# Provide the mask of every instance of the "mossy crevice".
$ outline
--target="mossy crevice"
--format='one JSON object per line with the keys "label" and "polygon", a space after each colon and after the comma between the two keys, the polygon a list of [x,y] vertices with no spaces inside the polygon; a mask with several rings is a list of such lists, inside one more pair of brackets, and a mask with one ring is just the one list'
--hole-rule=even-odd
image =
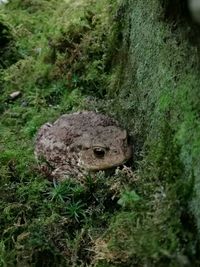
{"label": "mossy crevice", "polygon": [[0,59],[0,69],[9,67],[11,65],[16,62],[19,58],[19,54],[17,51],[16,42],[14,34],[14,30],[12,28],[0,14],[0,16]]}

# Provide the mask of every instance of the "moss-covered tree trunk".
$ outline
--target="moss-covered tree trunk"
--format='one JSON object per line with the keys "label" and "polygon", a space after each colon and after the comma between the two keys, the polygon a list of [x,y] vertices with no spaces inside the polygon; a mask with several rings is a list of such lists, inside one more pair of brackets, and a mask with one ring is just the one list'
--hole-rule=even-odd
{"label": "moss-covered tree trunk", "polygon": [[[114,107],[113,109],[133,134],[136,143],[135,152],[135,159],[139,161],[138,167],[141,180],[141,184],[137,189],[146,201],[146,209],[143,214],[139,226],[133,223],[133,218],[127,222],[127,215],[121,215],[116,220],[107,241],[113,253],[121,251],[115,247],[121,248],[126,256],[141,258],[137,262],[151,266],[185,266],[179,256],[187,255],[188,262],[193,259],[197,265],[196,244],[198,238],[195,233],[200,231],[200,166],[199,162],[200,152],[200,92],[199,51],[200,27],[193,22],[188,10],[186,1],[130,0],[121,5],[118,20],[122,22],[123,27],[121,48],[118,54],[118,62],[112,76],[109,97],[113,99]],[[132,237],[120,241],[120,235],[128,229],[132,233]],[[165,252],[172,260],[162,260]],[[158,204],[154,199],[159,197]],[[150,212],[153,217],[148,217]],[[191,234],[194,235],[190,240]]]}

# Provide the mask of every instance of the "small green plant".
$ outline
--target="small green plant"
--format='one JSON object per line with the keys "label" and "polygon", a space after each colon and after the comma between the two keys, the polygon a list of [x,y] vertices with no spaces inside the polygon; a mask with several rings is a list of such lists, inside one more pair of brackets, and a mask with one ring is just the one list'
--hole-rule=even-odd
{"label": "small green plant", "polygon": [[4,240],[0,241],[0,267],[5,267],[7,265],[6,262],[5,255],[6,257],[6,252],[5,245],[3,241]]}
{"label": "small green plant", "polygon": [[132,191],[126,190],[122,193],[121,192],[121,196],[117,203],[123,207],[124,208],[134,208],[135,203],[137,202],[141,199],[137,193],[133,190]]}
{"label": "small green plant", "polygon": [[71,197],[72,193],[72,188],[70,182],[66,181],[62,183],[57,183],[54,179],[53,184],[54,187],[52,189],[49,193],[49,195],[50,201],[59,202],[61,202],[60,201],[64,203],[66,201]]}
{"label": "small green plant", "polygon": [[71,203],[67,204],[66,211],[67,216],[68,216],[72,219],[77,220],[75,221],[80,222],[82,216],[83,219],[85,215],[84,209],[85,205],[81,200],[80,200],[76,202],[72,201]]}
{"label": "small green plant", "polygon": [[96,181],[93,176],[92,178],[92,175],[88,174],[85,179],[85,183],[87,188],[89,189],[87,190],[93,190],[94,186],[95,188]]}

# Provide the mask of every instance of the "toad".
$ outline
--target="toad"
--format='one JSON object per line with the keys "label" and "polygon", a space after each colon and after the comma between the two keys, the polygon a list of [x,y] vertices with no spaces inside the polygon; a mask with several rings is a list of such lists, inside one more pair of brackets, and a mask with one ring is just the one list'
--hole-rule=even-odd
{"label": "toad", "polygon": [[132,146],[129,144],[128,139],[127,131],[121,128],[116,120],[105,115],[91,111],[85,111],[62,115],[58,120],[56,120],[53,124],[47,123],[40,128],[36,137],[35,148],[35,155],[41,170],[48,169],[48,176],[59,181],[72,177],[77,178],[83,177],[88,173],[104,170],[122,165],[125,162],[132,156]]}

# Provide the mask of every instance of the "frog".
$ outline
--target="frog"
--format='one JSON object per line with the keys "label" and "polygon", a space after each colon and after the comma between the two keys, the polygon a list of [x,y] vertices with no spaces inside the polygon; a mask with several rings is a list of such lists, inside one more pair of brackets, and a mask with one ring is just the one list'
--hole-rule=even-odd
{"label": "frog", "polygon": [[47,176],[58,181],[63,181],[70,178],[76,179],[80,179],[91,173],[95,173],[99,171],[103,171],[123,165],[127,161],[133,156],[133,148],[129,140],[129,136],[126,129],[120,126],[118,121],[107,115],[93,111],[81,111],[68,114],[61,115],[55,122],[51,123],[48,122],[41,126],[37,133],[35,141],[35,155],[40,171],[47,174]]}

